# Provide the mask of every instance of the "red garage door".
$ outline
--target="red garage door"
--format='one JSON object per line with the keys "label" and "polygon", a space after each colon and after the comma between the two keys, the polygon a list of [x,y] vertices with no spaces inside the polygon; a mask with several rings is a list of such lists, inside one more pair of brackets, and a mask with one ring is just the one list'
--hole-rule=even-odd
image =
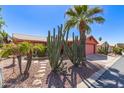
{"label": "red garage door", "polygon": [[96,53],[93,51],[95,51],[95,47],[94,44],[86,44],[86,55],[92,54]]}

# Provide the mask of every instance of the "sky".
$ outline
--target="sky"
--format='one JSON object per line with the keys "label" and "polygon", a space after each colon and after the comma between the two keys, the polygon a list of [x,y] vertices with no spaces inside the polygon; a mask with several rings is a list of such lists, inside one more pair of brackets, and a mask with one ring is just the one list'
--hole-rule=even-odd
{"label": "sky", "polygon": [[[65,23],[67,19],[64,16],[65,12],[72,6],[59,6],[61,5],[55,6],[42,6],[44,5],[38,6],[23,6],[15,5],[17,6],[11,5],[7,6],[1,6],[2,8],[2,13],[1,13],[5,21],[7,26],[4,27],[5,31],[11,35],[12,37],[12,33],[15,33],[32,35],[46,37],[49,29],[51,32],[53,28],[57,28],[58,25],[63,24]],[[119,43],[124,43],[124,6],[99,6],[99,7],[103,8],[104,11],[102,15],[105,18],[106,22],[105,20],[104,24],[94,24],[90,25],[92,30],[93,31],[89,34],[92,35],[97,39],[101,36],[103,41],[107,41],[112,44]],[[78,30],[75,28],[70,31],[70,37],[72,34],[73,31],[77,36],[79,34]]]}

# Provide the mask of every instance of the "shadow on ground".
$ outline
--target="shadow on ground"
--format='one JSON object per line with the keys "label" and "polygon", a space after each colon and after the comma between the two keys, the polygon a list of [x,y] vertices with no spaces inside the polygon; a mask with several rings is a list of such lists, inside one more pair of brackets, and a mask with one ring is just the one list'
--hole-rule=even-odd
{"label": "shadow on ground", "polygon": [[[87,79],[92,73],[95,73],[93,72],[95,68],[97,70],[103,67],[99,66],[97,66],[91,63],[87,62],[86,63],[87,67],[83,66],[78,67],[72,66],[68,69],[67,73],[63,74],[59,74],[51,72],[49,74],[47,77],[46,84],[47,84],[49,88],[54,88],[52,87],[58,88],[62,88],[69,87],[76,88],[78,83],[84,82],[89,88],[91,86],[96,87],[90,83]],[[90,73],[87,73],[88,72]]]}
{"label": "shadow on ground", "polygon": [[94,84],[95,87],[100,88],[124,88],[124,75],[119,73],[119,71],[117,69],[111,68],[108,70],[97,80],[96,81]]}
{"label": "shadow on ground", "polygon": [[3,68],[8,69],[16,66],[16,65],[12,63],[13,64],[11,64],[8,66],[7,66]]}

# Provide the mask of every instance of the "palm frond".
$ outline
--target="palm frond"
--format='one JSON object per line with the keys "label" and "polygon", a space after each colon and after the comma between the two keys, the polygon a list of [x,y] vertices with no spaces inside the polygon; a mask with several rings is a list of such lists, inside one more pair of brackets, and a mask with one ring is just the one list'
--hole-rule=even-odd
{"label": "palm frond", "polygon": [[84,28],[86,32],[86,34],[90,34],[91,30],[90,26],[86,24],[84,27]]}
{"label": "palm frond", "polygon": [[0,56],[3,57],[7,57],[14,54],[16,52],[14,48],[14,44],[6,44],[5,46],[4,44],[4,48],[3,46],[1,53],[0,51]]}
{"label": "palm frond", "polygon": [[97,23],[104,23],[105,19],[101,16],[97,16],[99,17],[94,17],[91,19]]}
{"label": "palm frond", "polygon": [[103,13],[103,9],[102,9],[99,7],[96,7],[89,9],[87,13],[89,13],[87,15],[88,17],[93,16],[97,14]]}
{"label": "palm frond", "polygon": [[31,43],[25,42],[21,42],[23,43],[18,44],[19,50],[22,54],[27,54],[31,52],[32,50],[33,52],[33,47]]}
{"label": "palm frond", "polygon": [[74,8],[77,14],[80,15],[82,11],[81,7],[79,5],[75,5]]}
{"label": "palm frond", "polygon": [[75,16],[76,18],[77,15],[75,11],[71,8],[67,10],[65,14],[66,15],[70,17],[74,17]]}
{"label": "palm frond", "polygon": [[65,28],[67,31],[76,26],[76,25],[78,21],[73,17],[74,18],[71,18],[68,20],[67,21],[65,24]]}

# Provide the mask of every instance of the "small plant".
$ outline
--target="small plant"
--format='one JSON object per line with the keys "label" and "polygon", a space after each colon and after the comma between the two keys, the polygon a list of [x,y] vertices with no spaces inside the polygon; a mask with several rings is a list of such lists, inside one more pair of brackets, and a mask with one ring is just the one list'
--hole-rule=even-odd
{"label": "small plant", "polygon": [[63,26],[61,25],[62,26],[58,26],[58,33],[56,36],[56,32],[54,31],[56,31],[54,27],[53,31],[53,35],[51,35],[50,31],[48,31],[47,44],[48,42],[47,46],[48,56],[51,68],[53,72],[61,72],[64,68],[62,61],[63,63],[63,57],[61,55],[62,46],[63,42],[63,32],[62,34],[63,30]]}

